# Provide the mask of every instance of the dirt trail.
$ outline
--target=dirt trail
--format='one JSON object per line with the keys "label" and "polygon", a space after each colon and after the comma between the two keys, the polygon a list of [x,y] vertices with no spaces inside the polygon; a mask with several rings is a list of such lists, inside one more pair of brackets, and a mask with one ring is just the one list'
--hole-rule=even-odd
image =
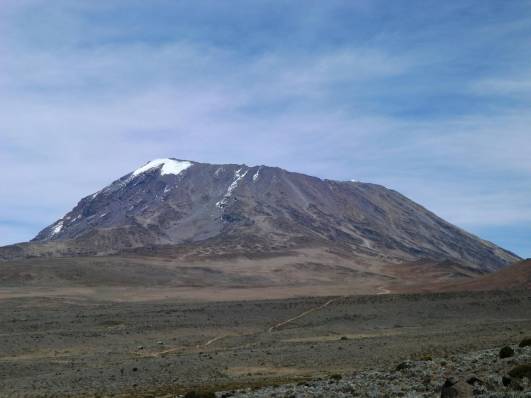
{"label": "dirt trail", "polygon": [[[303,312],[296,316],[289,319],[276,324],[270,327],[267,331],[270,335],[274,330],[286,325],[294,321],[302,318],[312,313],[320,310],[325,308],[331,304],[347,296],[337,297],[338,298],[331,299],[324,303],[316,307],[311,308]],[[196,348],[207,347],[216,342],[220,340],[230,336],[225,334],[226,335],[220,335],[212,338],[203,344],[201,345],[197,345]],[[147,354],[150,356],[159,356],[170,353],[173,353],[183,348],[172,348],[160,352]]]}
{"label": "dirt trail", "polygon": [[268,333],[270,333],[271,334],[274,330],[279,328],[294,321],[304,317],[316,311],[318,311],[325,308],[334,302],[338,301],[340,299],[344,297],[340,297],[338,298],[334,298],[319,306],[309,309],[294,317],[284,321],[276,324],[272,326],[268,329]]}
{"label": "dirt trail", "polygon": [[378,291],[377,295],[388,294],[392,293],[391,292],[389,289],[382,287],[384,286],[380,286],[376,289],[378,289]]}
{"label": "dirt trail", "polygon": [[217,341],[226,337],[229,337],[226,335],[221,335],[211,339],[204,344],[205,347],[208,346],[213,343]]}
{"label": "dirt trail", "polygon": [[[163,351],[148,353],[147,353],[142,356],[146,356],[159,357],[168,354],[177,352],[183,350],[183,347],[175,347],[173,348],[169,348]],[[198,349],[202,347],[206,347],[221,339],[228,337],[228,335],[221,335],[213,338],[209,340],[203,344],[200,344],[196,345],[197,350]]]}

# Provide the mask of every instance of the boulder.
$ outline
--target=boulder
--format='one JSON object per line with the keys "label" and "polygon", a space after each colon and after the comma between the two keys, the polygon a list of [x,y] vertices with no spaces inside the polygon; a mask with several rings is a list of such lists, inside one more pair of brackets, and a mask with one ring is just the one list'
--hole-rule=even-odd
{"label": "boulder", "polygon": [[514,391],[521,391],[524,389],[523,388],[517,379],[516,379],[506,375],[502,377],[502,383],[504,386],[509,388]]}
{"label": "boulder", "polygon": [[514,356],[514,351],[511,347],[507,346],[505,346],[500,350],[499,355],[499,357],[503,359],[506,358],[508,358]]}
{"label": "boulder", "polygon": [[527,363],[529,364],[524,364],[518,365],[512,368],[509,372],[509,376],[520,379],[525,377],[531,380],[531,363]]}
{"label": "boulder", "polygon": [[464,397],[469,398],[473,397],[473,389],[471,385],[462,380],[458,380],[452,376],[446,380],[442,387],[441,394],[441,398],[462,398]]}

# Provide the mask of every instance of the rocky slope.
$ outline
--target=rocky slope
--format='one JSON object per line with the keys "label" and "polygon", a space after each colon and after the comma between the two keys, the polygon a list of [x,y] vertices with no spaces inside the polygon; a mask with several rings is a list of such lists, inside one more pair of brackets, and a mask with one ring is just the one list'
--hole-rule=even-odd
{"label": "rocky slope", "polygon": [[453,355],[449,358],[432,358],[428,356],[422,360],[406,361],[398,365],[396,369],[378,369],[343,375],[333,374],[327,379],[315,380],[280,386],[212,393],[212,397],[256,398],[279,397],[328,397],[333,398],[362,397],[436,397],[450,398],[483,397],[487,398],[518,397],[531,397],[531,346],[520,347],[512,345],[504,347],[507,357],[500,358],[500,348]]}
{"label": "rocky slope", "polygon": [[216,165],[169,159],[160,159],[151,162],[117,180],[97,193],[84,198],[62,218],[41,231],[31,243],[0,248],[0,258],[8,259],[22,256],[61,255],[102,255],[134,250],[168,251],[192,248],[194,252],[221,247],[224,255],[263,255],[304,247],[319,248],[362,263],[397,263],[427,259],[439,262],[448,260],[480,271],[492,271],[519,260],[517,256],[455,227],[397,192],[375,184],[325,180],[272,167],[237,165]]}

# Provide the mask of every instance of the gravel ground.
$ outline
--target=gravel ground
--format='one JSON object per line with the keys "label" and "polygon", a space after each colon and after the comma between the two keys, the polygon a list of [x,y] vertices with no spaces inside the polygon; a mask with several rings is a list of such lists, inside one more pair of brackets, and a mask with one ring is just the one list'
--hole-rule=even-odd
{"label": "gravel ground", "polygon": [[[516,344],[531,331],[531,295],[529,291],[330,297],[312,297],[282,300],[186,303],[169,300],[161,302],[99,302],[71,297],[25,298],[0,300],[0,397],[172,397],[197,388],[208,388],[220,391],[277,384],[306,383],[295,387],[282,387],[278,396],[284,398],[283,388],[292,389],[310,396],[334,396],[332,390],[350,394],[349,382],[354,390],[373,389],[380,383],[396,390],[391,397],[418,385],[418,393],[434,394],[448,376],[464,377],[474,371],[485,384],[490,381],[477,366],[492,360],[492,366],[507,366],[500,370],[499,376],[517,361],[524,360],[526,353],[518,351],[515,358],[496,362],[493,354],[460,363],[461,354]],[[414,361],[400,372],[390,371],[406,360]],[[446,359],[447,365],[442,366],[441,360],[421,361],[429,357]],[[343,375],[341,380],[329,379],[334,374]],[[274,392],[265,390],[262,397]]]}
{"label": "gravel ground", "polygon": [[[293,398],[314,397],[326,398],[369,397],[373,398],[382,397],[439,397],[444,392],[449,397],[455,396],[500,397],[531,397],[531,380],[526,377],[509,377],[510,370],[522,364],[529,364],[527,372],[531,377],[531,347],[511,346],[514,353],[510,358],[500,358],[500,348],[491,349],[456,355],[446,358],[436,358],[419,361],[407,361],[390,370],[373,370],[337,375],[324,379],[253,390],[250,389],[215,393],[217,397],[251,398],[288,397]],[[457,395],[451,395],[451,390],[456,391]]]}

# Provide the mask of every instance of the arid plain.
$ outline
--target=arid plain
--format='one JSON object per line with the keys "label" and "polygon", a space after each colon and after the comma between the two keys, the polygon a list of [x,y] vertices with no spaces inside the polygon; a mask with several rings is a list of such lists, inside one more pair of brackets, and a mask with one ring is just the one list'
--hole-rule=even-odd
{"label": "arid plain", "polygon": [[39,297],[2,298],[0,317],[2,344],[0,348],[0,396],[18,397],[83,396],[161,396],[206,388],[220,391],[240,387],[305,380],[367,369],[394,369],[401,361],[429,356],[443,356],[518,342],[531,328],[531,295],[528,290],[511,291],[355,296],[345,295],[339,296],[250,301],[190,302],[175,299],[151,301],[121,302],[70,295]]}

